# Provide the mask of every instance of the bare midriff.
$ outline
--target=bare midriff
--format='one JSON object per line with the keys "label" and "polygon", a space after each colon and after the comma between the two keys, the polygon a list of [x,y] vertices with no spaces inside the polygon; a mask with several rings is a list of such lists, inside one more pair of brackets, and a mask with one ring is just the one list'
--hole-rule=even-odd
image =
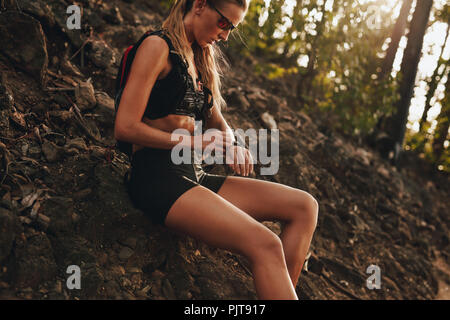
{"label": "bare midriff", "polygon": [[[175,130],[180,128],[188,130],[192,136],[194,133],[195,120],[193,117],[184,115],[175,115],[171,114],[162,118],[154,119],[150,119],[146,117],[143,117],[142,122],[143,122],[152,127],[171,133]],[[134,144],[132,146],[132,152],[139,150],[145,147],[145,146]]]}

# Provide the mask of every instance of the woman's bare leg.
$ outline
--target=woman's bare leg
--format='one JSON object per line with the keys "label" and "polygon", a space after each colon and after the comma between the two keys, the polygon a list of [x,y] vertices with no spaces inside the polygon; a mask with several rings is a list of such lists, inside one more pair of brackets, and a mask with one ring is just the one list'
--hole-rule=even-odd
{"label": "woman's bare leg", "polygon": [[254,279],[256,292],[259,299],[298,299],[287,269],[281,241],[273,232],[240,209],[210,190],[202,186],[197,186],[184,193],[172,206],[165,221],[165,225],[169,228],[200,240],[211,246],[228,250],[243,255],[249,259]]}
{"label": "woman's bare leg", "polygon": [[288,270],[294,287],[296,287],[317,223],[318,211],[318,203],[310,194],[304,191],[281,184],[247,177],[231,176],[229,175],[217,194],[222,197],[251,216],[258,221],[264,221],[277,219],[286,222],[285,226],[280,236],[283,246],[284,254]]}

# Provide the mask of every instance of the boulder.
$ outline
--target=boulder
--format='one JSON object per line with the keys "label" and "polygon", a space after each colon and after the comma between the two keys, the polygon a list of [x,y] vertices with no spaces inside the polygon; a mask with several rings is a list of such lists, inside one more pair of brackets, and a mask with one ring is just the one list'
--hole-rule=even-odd
{"label": "boulder", "polygon": [[85,81],[87,82],[80,82],[76,88],[75,92],[75,96],[78,108],[82,111],[85,110],[92,109],[97,103],[95,95],[94,87],[90,81]]}
{"label": "boulder", "polygon": [[95,92],[95,96],[97,101],[97,105],[94,111],[98,115],[96,119],[102,126],[107,127],[113,127],[114,123],[114,116],[115,112],[114,105],[114,101],[106,92],[101,91],[99,92]]}
{"label": "boulder", "polygon": [[50,6],[46,3],[40,0],[20,0],[20,4],[22,11],[31,15],[37,18],[42,22],[52,28],[55,24],[55,18]]}
{"label": "boulder", "polygon": [[12,61],[16,67],[30,74],[44,85],[48,62],[48,56],[45,36],[40,22],[29,15],[23,13],[12,11],[8,11],[0,14],[0,33],[2,36],[2,44],[0,47],[0,53]]}
{"label": "boulder", "polygon": [[277,129],[277,124],[273,116],[268,113],[269,112],[265,112],[261,115],[261,119],[264,124],[264,126],[268,129]]}
{"label": "boulder", "polygon": [[101,68],[106,69],[111,66],[115,66],[117,63],[115,52],[103,41],[96,40],[91,42],[88,46],[88,56],[97,67]]}

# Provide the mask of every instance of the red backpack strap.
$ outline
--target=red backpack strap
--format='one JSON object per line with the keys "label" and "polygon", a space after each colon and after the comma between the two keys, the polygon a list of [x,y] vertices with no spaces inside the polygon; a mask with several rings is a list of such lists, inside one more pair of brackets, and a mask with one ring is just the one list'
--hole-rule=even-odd
{"label": "red backpack strap", "polygon": [[125,70],[127,59],[129,53],[133,47],[134,46],[129,46],[126,50],[123,57],[122,67],[120,83],[120,87],[122,87],[122,86],[124,79]]}

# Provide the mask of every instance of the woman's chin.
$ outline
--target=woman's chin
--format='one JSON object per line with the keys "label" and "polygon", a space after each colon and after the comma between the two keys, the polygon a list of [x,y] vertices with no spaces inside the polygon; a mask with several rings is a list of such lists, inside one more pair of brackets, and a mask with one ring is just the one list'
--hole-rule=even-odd
{"label": "woman's chin", "polygon": [[207,46],[212,46],[214,42],[214,40],[213,42],[210,38],[209,40],[204,40],[200,41],[200,46],[204,48],[209,47]]}

